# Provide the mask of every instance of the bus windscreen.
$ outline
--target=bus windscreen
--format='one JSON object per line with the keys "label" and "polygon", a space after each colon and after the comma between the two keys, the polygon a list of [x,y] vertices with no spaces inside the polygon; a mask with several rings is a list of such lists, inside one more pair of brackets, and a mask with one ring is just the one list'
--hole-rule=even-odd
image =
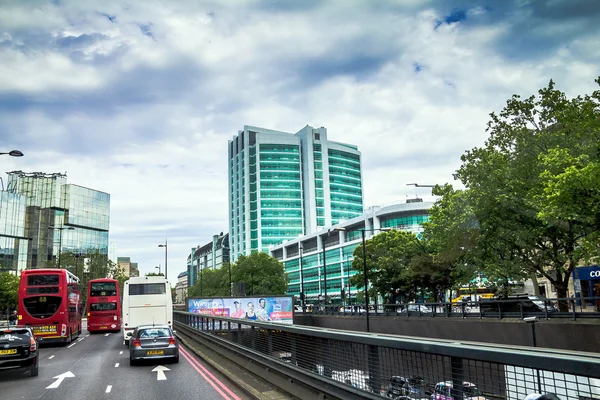
{"label": "bus windscreen", "polygon": [[27,277],[27,285],[30,286],[53,285],[59,285],[59,274],[34,274],[36,275],[31,275]]}
{"label": "bus windscreen", "polygon": [[117,287],[115,282],[91,282],[90,295],[91,297],[100,296],[116,296]]}
{"label": "bus windscreen", "polygon": [[129,284],[129,295],[160,295],[166,293],[166,283],[150,283],[146,284]]}
{"label": "bus windscreen", "polygon": [[26,310],[28,314],[35,318],[47,318],[55,315],[58,310],[60,306],[62,301],[61,297],[55,296],[37,296],[33,297],[30,297],[23,299],[23,303]]}

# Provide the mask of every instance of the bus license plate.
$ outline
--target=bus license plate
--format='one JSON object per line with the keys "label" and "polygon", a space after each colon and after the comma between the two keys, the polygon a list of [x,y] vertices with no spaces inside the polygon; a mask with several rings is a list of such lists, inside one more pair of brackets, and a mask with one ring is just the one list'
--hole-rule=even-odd
{"label": "bus license plate", "polygon": [[101,326],[100,329],[107,329],[107,326]]}
{"label": "bus license plate", "polygon": [[17,353],[17,349],[9,349],[7,350],[0,350],[0,355],[6,355],[15,354]]}
{"label": "bus license plate", "polygon": [[34,329],[34,335],[41,334],[48,334],[48,333],[52,334],[56,334],[57,332],[57,326],[53,325],[54,326],[35,326]]}
{"label": "bus license plate", "polygon": [[146,352],[148,356],[153,355],[163,355],[164,353],[164,351],[162,350],[150,350]]}

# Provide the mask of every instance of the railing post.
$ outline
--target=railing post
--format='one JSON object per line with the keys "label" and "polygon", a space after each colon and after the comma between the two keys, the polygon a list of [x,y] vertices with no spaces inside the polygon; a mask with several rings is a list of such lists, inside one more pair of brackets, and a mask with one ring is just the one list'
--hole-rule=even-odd
{"label": "railing post", "polygon": [[463,389],[464,375],[463,367],[462,358],[456,357],[451,357],[451,368],[452,384],[454,393],[449,396],[455,400],[462,400],[464,397]]}
{"label": "railing post", "polygon": [[379,394],[381,390],[381,368],[380,363],[379,350],[378,346],[370,345],[368,347],[368,372],[369,380],[368,385],[373,392]]}

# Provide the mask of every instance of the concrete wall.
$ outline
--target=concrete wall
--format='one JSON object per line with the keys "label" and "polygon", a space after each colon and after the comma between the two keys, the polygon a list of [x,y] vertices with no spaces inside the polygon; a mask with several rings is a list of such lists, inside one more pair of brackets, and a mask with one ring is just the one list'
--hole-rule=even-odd
{"label": "concrete wall", "polygon": [[[520,320],[510,319],[486,319],[470,318],[466,319],[456,318],[440,318],[396,317],[370,316],[370,331],[378,333],[466,341],[484,342],[511,345],[526,346],[533,346],[533,334],[531,325]],[[541,347],[590,352],[600,352],[600,320],[593,319],[573,321],[569,319],[556,319],[548,321],[542,320],[535,323],[535,330],[537,346]],[[366,328],[366,320],[364,316],[295,315],[294,324],[344,330],[359,331],[365,332]]]}

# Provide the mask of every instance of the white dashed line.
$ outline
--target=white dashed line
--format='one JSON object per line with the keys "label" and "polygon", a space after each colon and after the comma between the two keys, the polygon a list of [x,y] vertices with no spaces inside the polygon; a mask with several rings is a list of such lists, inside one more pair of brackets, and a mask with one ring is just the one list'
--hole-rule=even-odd
{"label": "white dashed line", "polygon": [[123,353],[123,351],[119,351],[121,352],[118,354],[122,355]]}
{"label": "white dashed line", "polygon": [[89,332],[86,336],[87,337],[89,337],[90,336]]}
{"label": "white dashed line", "polygon": [[106,333],[104,336],[106,337],[110,335],[110,333]]}
{"label": "white dashed line", "polygon": [[51,359],[55,357],[55,355],[53,355],[48,358],[49,359]]}
{"label": "white dashed line", "polygon": [[84,337],[80,338],[79,337],[78,342],[80,342],[86,338]]}
{"label": "white dashed line", "polygon": [[112,385],[108,385],[106,389],[105,393],[110,393],[112,388]]}
{"label": "white dashed line", "polygon": [[115,368],[118,368],[119,367],[119,363],[116,363],[115,366]]}
{"label": "white dashed line", "polygon": [[73,343],[66,347],[69,348],[70,348],[77,344],[77,342],[75,342]]}

